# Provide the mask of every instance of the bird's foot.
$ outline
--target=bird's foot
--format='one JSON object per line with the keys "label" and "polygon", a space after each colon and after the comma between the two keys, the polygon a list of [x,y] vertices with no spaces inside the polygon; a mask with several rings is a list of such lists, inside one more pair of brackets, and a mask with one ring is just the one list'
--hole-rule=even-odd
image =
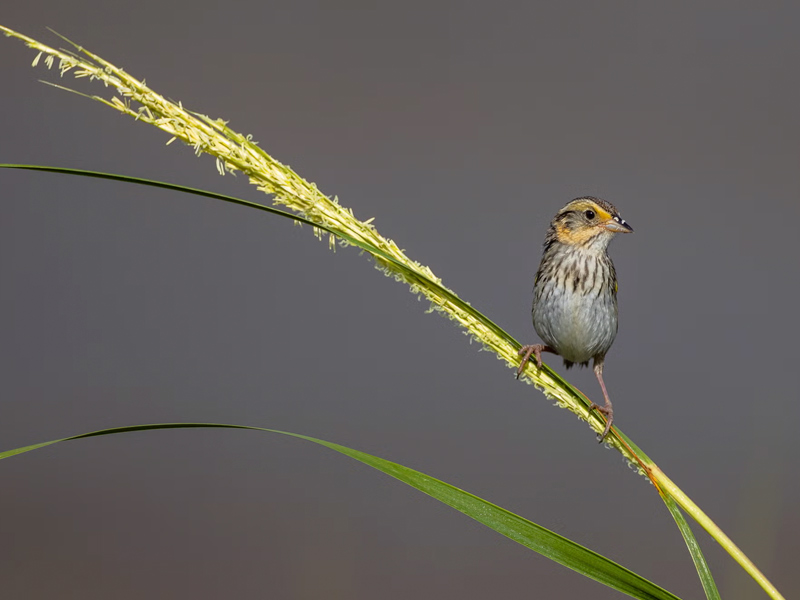
{"label": "bird's foot", "polygon": [[517,371],[516,378],[518,379],[523,372],[528,361],[532,355],[535,357],[538,370],[542,368],[542,364],[541,353],[544,351],[550,351],[549,347],[543,344],[537,344],[533,345],[523,345],[518,352],[518,355],[523,356]]}
{"label": "bird's foot", "polygon": [[603,433],[599,435],[598,442],[602,443],[608,434],[613,422],[613,409],[609,403],[605,406],[601,406],[595,403],[592,403],[588,410],[589,415],[592,411],[596,410],[604,415],[606,419],[606,425]]}

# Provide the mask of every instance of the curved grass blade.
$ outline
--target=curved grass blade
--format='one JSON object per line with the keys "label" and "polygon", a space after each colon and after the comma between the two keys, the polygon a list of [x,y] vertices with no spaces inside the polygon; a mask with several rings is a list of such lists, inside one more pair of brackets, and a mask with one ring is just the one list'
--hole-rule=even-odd
{"label": "curved grass blade", "polygon": [[669,494],[661,493],[662,498],[673,517],[680,531],[683,536],[692,558],[705,593],[708,600],[721,600],[719,593],[709,567],[697,541],[689,525],[680,509],[674,499]]}
{"label": "curved grass blade", "polygon": [[299,434],[257,427],[208,423],[163,423],[112,428],[68,437],[10,450],[0,453],[0,460],[65,441],[130,432],[163,429],[200,428],[223,428],[262,431],[294,437],[323,446],[366,464],[411,486],[436,499],[524,546],[535,551],[556,562],[616,590],[642,600],[679,600],[676,596],[644,578],[601,555],[530,521],[458,488],[410,468],[345,446]]}
{"label": "curved grass blade", "polygon": [[[148,186],[197,195],[263,211],[302,223],[326,232],[362,249],[380,260],[391,263],[396,269],[402,271],[409,279],[421,281],[428,287],[435,288],[448,301],[473,317],[500,338],[518,349],[521,345],[518,341],[488,317],[441,284],[412,269],[384,251],[362,240],[351,237],[341,231],[330,228],[306,218],[300,214],[292,213],[262,204],[226,195],[180,185],[123,175],[85,170],[41,165],[0,164],[0,168],[8,168],[39,171],[110,180]],[[587,408],[592,404],[584,395],[556,372],[543,363],[543,370],[577,401]],[[639,461],[633,456],[629,456],[622,448],[622,453],[633,462],[649,461],[648,457],[625,436],[619,435],[626,441],[629,448],[633,447],[638,454]],[[588,415],[597,421],[601,429],[606,425],[596,410]]]}

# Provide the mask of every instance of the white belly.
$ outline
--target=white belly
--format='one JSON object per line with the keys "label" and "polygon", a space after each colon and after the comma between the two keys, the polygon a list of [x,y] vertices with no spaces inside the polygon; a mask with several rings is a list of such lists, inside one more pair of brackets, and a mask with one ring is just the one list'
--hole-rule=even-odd
{"label": "white belly", "polygon": [[534,328],[545,343],[555,349],[560,356],[569,362],[584,363],[595,357],[602,357],[612,345],[617,332],[617,320],[616,299],[610,291],[598,294],[595,289],[588,292],[570,290],[553,282],[549,282],[536,292],[532,313]]}

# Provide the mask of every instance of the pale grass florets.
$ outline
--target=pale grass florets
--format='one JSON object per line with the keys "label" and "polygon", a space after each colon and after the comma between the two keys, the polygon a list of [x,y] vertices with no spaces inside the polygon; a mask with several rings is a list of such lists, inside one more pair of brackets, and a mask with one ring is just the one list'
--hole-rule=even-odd
{"label": "pale grass florets", "polygon": [[[29,46],[39,51],[33,62],[35,67],[44,54],[46,68],[53,68],[56,58],[61,76],[73,70],[73,76],[100,80],[108,87],[114,87],[119,95],[108,99],[93,95],[89,97],[135,119],[155,126],[171,136],[167,144],[179,139],[193,148],[196,155],[206,153],[216,158],[216,167],[220,175],[242,171],[259,190],[272,196],[274,203],[286,206],[329,231],[329,246],[335,249],[337,234],[342,245],[350,245],[352,240],[364,245],[372,254],[379,269],[409,286],[412,293],[423,296],[432,304],[430,308],[462,326],[470,337],[492,352],[510,368],[516,368],[518,359],[514,344],[487,325],[448,289],[443,287],[441,280],[428,267],[408,258],[393,240],[381,236],[370,219],[360,222],[348,208],[342,207],[336,198],[330,199],[319,191],[315,185],[303,179],[287,166],[275,160],[260,148],[250,135],[242,135],[230,129],[225,121],[211,118],[184,109],[182,103],[169,101],[117,67],[78,46],[75,50],[89,58],[84,58],[71,52],[55,49],[0,26],[5,34],[21,39]],[[580,401],[546,370],[538,371],[530,367],[525,374],[530,382],[543,391],[548,398],[586,420],[589,415]],[[321,239],[325,232],[314,227],[314,235]],[[590,420],[591,426],[599,431],[601,427],[595,420]],[[628,455],[625,447],[617,446],[622,453]],[[135,108],[131,105],[132,100],[141,106]]]}

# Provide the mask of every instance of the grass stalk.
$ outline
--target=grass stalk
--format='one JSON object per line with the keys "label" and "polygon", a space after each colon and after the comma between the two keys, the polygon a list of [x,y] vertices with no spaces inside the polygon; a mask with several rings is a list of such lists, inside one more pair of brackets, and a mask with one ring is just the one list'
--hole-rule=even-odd
{"label": "grass stalk", "polygon": [[718,542],[731,556],[762,588],[771,598],[782,599],[783,597],[774,586],[756,566],[722,530],[677,486],[654,464],[650,467],[652,476],[662,491],[666,493],[671,498]]}

